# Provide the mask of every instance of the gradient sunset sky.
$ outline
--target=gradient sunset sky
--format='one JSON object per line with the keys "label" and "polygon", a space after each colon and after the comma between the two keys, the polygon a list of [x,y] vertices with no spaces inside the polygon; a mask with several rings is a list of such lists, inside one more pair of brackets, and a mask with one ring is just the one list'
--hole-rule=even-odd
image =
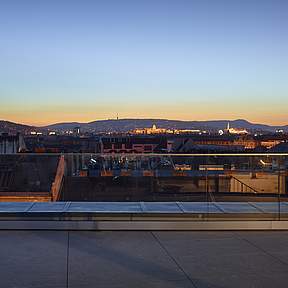
{"label": "gradient sunset sky", "polygon": [[115,118],[118,112],[120,118],[162,118],[192,120],[230,119],[243,118],[251,121],[272,124],[288,124],[288,0],[113,0],[97,1],[75,0],[1,0],[0,8],[0,119],[30,124],[41,125],[58,122],[74,121],[85,122],[100,119]]}

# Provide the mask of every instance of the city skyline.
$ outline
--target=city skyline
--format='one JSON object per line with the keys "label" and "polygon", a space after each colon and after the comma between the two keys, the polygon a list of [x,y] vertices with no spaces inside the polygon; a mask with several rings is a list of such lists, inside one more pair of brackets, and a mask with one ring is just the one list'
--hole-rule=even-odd
{"label": "city skyline", "polygon": [[101,119],[95,119],[91,121],[73,121],[59,122],[55,121],[46,125],[30,125],[29,123],[19,122],[14,122],[7,119],[0,119],[0,123],[6,130],[9,126],[14,127],[18,125],[37,128],[60,129],[60,130],[74,128],[78,125],[84,129],[96,128],[92,125],[96,125],[98,130],[102,126],[107,124],[112,125],[109,129],[115,124],[119,128],[126,129],[128,124],[131,129],[129,130],[146,128],[149,129],[155,127],[160,128],[171,129],[173,130],[176,126],[180,125],[180,129],[189,129],[191,128],[196,129],[205,127],[208,129],[228,129],[235,125],[236,128],[244,129],[247,128],[253,130],[271,131],[276,129],[283,129],[284,133],[288,129],[288,125],[286,124],[275,125],[257,122],[252,122],[246,119],[229,119],[195,120],[168,119],[166,118],[122,118],[117,115],[113,118]]}
{"label": "city skyline", "polygon": [[0,36],[3,44],[0,48],[0,119],[39,126],[59,122],[87,122],[101,119],[116,118],[117,112],[121,118],[158,118],[188,120],[245,119],[252,122],[274,125],[287,125],[288,59],[287,55],[288,45],[288,4],[285,0],[221,1],[189,1],[185,0],[175,1],[102,1],[24,1],[15,0],[0,3]]}

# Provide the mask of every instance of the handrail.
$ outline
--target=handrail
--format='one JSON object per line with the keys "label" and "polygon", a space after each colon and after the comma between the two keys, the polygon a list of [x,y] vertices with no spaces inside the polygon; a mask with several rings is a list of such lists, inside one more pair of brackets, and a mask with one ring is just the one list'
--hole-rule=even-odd
{"label": "handrail", "polygon": [[60,158],[58,163],[56,175],[53,184],[52,182],[51,191],[52,201],[58,201],[60,198],[60,196],[62,185],[65,172],[65,160],[63,154]]}
{"label": "handrail", "polygon": [[52,156],[56,156],[69,155],[73,156],[80,155],[88,155],[108,157],[119,156],[129,156],[133,157],[138,156],[149,157],[170,156],[179,157],[177,156],[184,157],[182,156],[190,157],[194,157],[194,156],[198,157],[202,156],[203,157],[208,156],[206,157],[215,156],[220,156],[229,157],[233,156],[238,157],[250,156],[254,157],[259,156],[257,157],[264,156],[284,156],[288,157],[288,153],[90,153],[92,152],[88,153],[87,152],[83,153],[77,153],[25,153],[7,154],[3,154],[0,156],[18,156]]}
{"label": "handrail", "polygon": [[[242,190],[243,190],[243,186],[249,189],[255,193],[259,193],[259,191],[258,191],[252,187],[243,182],[235,177],[231,175],[231,178],[235,180],[239,183],[241,184],[241,186]],[[243,192],[244,192],[244,191],[240,191]]]}

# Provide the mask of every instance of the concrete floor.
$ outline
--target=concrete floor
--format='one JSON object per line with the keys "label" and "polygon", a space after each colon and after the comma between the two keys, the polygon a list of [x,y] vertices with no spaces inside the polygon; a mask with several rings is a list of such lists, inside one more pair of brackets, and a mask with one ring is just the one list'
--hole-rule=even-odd
{"label": "concrete floor", "polygon": [[213,287],[217,288],[232,287],[288,287],[288,232],[135,232],[83,232],[79,231],[69,232],[59,231],[0,231],[0,287],[15,288],[78,287],[111,287],[115,288],[138,287],[164,288],[181,287]]}

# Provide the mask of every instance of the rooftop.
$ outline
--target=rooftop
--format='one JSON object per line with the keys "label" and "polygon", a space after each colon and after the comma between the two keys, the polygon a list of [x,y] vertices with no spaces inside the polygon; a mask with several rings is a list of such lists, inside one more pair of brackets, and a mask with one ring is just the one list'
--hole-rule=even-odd
{"label": "rooftop", "polygon": [[1,286],[6,288],[15,287],[40,287],[44,288],[67,287],[83,288],[92,287],[119,288],[123,287],[176,288],[194,288],[269,287],[287,287],[288,273],[288,254],[287,250],[288,232],[258,232],[237,232],[147,231],[23,231],[0,231],[0,242]]}
{"label": "rooftop", "polygon": [[[287,243],[288,238],[287,155],[252,154],[247,157],[239,154],[213,155],[196,154],[189,159],[167,155],[155,158],[150,155],[116,156],[79,154],[75,155],[53,155],[50,161],[46,161],[47,155],[43,155],[31,164],[32,155],[5,156],[6,162],[2,162],[2,183],[18,167],[22,167],[22,174],[31,181],[15,181],[20,185],[27,182],[30,188],[32,180],[45,178],[51,189],[45,188],[53,197],[49,200],[56,202],[0,202],[0,263],[1,287],[54,287],[118,287],[156,287],[197,287],[205,288],[246,287],[287,287],[288,261]],[[153,191],[149,181],[156,180],[156,193],[168,192],[180,183],[188,183],[182,195],[202,193],[201,202],[191,202],[192,197],[184,198],[176,190],[166,202],[155,194],[150,198],[156,202],[150,202],[146,197],[130,198],[131,202],[117,202],[117,195],[145,187],[143,179],[149,184],[147,191]],[[100,195],[107,195],[111,185],[116,189],[111,192],[113,202],[73,202],[63,197],[54,197],[65,182],[65,177],[88,183],[81,191],[75,181],[63,191],[71,194],[71,185],[81,200],[88,198],[90,185]],[[154,177],[140,174],[150,165]],[[17,194],[21,192],[9,189],[2,185],[4,193],[12,192]],[[51,177],[40,171],[47,166],[51,172]],[[102,170],[109,171],[111,176],[102,176]],[[35,188],[26,193],[40,193]],[[18,158],[17,167],[12,166]],[[129,169],[132,175],[126,176]],[[223,198],[221,193],[229,194]]]}
{"label": "rooftop", "polygon": [[8,288],[20,287],[31,288],[40,287],[44,288],[67,287],[81,288],[94,287],[123,288],[121,287],[182,288],[269,287],[286,287],[288,276],[288,254],[287,250],[288,232],[279,230],[288,230],[288,202],[70,202],[34,203],[23,202],[12,203],[0,203],[0,245],[1,285]]}

